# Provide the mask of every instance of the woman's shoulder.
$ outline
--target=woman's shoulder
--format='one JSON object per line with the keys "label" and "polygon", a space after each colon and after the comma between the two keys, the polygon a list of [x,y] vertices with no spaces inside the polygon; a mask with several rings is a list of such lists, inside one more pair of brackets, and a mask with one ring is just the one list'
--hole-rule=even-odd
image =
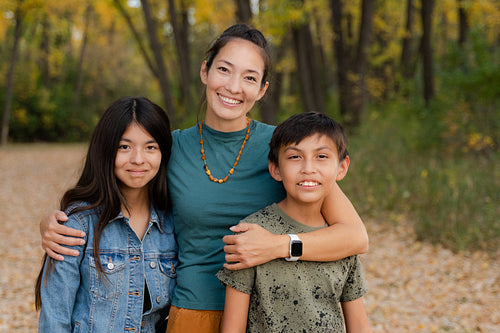
{"label": "woman's shoulder", "polygon": [[177,140],[183,137],[190,136],[191,136],[195,133],[198,133],[198,125],[197,125],[184,129],[176,129],[171,132],[172,136],[174,140]]}
{"label": "woman's shoulder", "polygon": [[254,121],[256,127],[258,130],[267,131],[273,132],[276,127],[275,125],[271,125],[257,120],[253,120],[253,123]]}
{"label": "woman's shoulder", "polygon": [[267,124],[256,120],[253,120],[254,126],[254,130],[258,139],[266,141],[266,145],[268,143],[273,133],[276,126]]}

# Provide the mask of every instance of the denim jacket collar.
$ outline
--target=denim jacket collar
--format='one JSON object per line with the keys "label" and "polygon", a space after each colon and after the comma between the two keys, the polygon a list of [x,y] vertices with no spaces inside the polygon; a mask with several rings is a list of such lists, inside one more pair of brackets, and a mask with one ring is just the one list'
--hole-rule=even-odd
{"label": "denim jacket collar", "polygon": [[[153,205],[151,205],[150,210],[150,218],[149,222],[153,225],[155,225],[159,229],[160,233],[164,233],[164,228],[162,224],[165,222],[159,217],[156,210]],[[109,223],[115,222],[116,221],[121,220],[128,224],[129,224],[129,218],[125,217],[124,213],[123,215],[123,210],[120,210],[120,212],[115,218],[111,219]]]}

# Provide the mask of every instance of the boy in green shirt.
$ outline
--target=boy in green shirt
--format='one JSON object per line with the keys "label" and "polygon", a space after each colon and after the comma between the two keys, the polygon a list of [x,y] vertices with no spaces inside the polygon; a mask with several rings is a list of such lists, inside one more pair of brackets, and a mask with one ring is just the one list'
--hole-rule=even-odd
{"label": "boy in green shirt", "polygon": [[275,129],[270,143],[269,170],[272,177],[284,185],[287,195],[283,201],[271,205],[245,218],[243,222],[259,224],[275,234],[288,233],[291,239],[290,258],[279,259],[251,268],[238,271],[220,270],[216,276],[226,287],[226,293],[222,332],[346,332],[371,332],[362,299],[366,289],[359,257],[353,256],[333,262],[312,262],[299,260],[302,253],[300,234],[328,226],[320,211],[323,201],[334,183],[346,175],[350,163],[347,151],[347,140],[341,126],[326,115],[310,112],[292,116]]}

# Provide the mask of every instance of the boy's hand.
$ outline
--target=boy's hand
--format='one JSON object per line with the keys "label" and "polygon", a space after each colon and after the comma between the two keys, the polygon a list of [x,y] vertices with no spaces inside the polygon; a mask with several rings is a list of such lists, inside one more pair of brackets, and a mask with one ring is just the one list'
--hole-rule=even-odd
{"label": "boy's hand", "polygon": [[[46,251],[47,255],[56,260],[63,261],[64,259],[63,255],[78,256],[79,252],[77,250],[73,250],[61,245],[66,245],[71,246],[84,244],[85,240],[80,237],[85,237],[85,233],[81,231],[67,227],[57,221],[61,221],[63,222],[68,220],[67,216],[64,212],[56,210],[42,219],[40,222],[40,233],[42,237],[41,247]],[[66,236],[72,236],[70,237],[64,237]]]}
{"label": "boy's hand", "polygon": [[225,258],[226,262],[223,266],[230,270],[238,270],[255,266],[265,263],[274,259],[288,256],[289,238],[287,235],[276,235],[271,233],[258,225],[249,223],[241,223],[229,229],[236,233],[241,233],[236,235],[228,235],[223,237],[223,242],[225,243],[224,250],[226,253]]}

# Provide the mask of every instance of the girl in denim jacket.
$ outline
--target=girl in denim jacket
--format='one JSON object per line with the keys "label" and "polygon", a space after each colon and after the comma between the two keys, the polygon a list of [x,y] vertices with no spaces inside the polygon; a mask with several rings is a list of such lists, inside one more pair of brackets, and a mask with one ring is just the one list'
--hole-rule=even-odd
{"label": "girl in denim jacket", "polygon": [[73,248],[79,251],[79,256],[66,258],[58,263],[44,256],[44,264],[36,283],[36,306],[40,311],[39,332],[155,332],[155,327],[168,313],[175,281],[178,249],[173,232],[173,224],[168,202],[166,168],[170,155],[172,142],[168,117],[160,107],[143,97],[133,98],[123,98],[113,103],[105,112],[96,127],[91,139],[84,167],[76,186],[66,192],[61,199],[61,208],[70,217],[66,225],[85,232],[85,242]]}

